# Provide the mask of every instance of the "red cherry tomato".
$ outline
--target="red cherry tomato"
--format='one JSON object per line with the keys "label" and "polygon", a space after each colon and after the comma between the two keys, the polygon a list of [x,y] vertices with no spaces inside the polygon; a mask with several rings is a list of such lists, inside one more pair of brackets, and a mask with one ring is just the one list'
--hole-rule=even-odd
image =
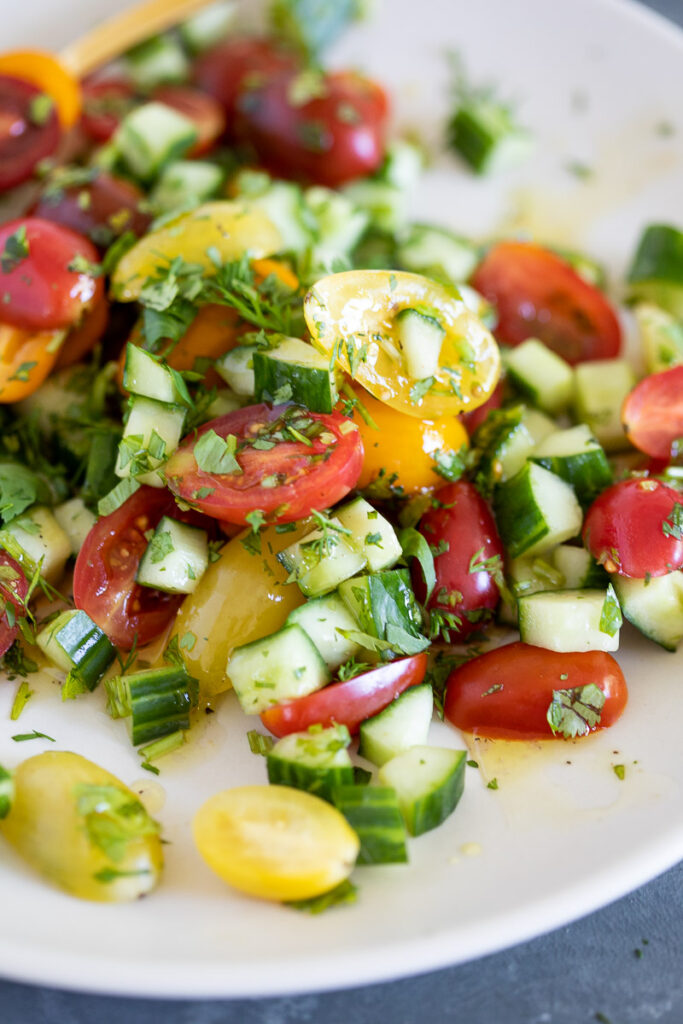
{"label": "red cherry tomato", "polygon": [[137,235],[144,234],[152,219],[138,208],[144,194],[135,185],[101,170],[93,169],[92,180],[61,188],[58,181],[43,192],[33,211],[33,215],[62,225],[89,238],[95,244],[105,249],[114,239],[130,229]]}
{"label": "red cherry tomato", "polygon": [[595,683],[603,692],[605,699],[597,728],[609,727],[619,718],[627,702],[626,682],[619,666],[613,657],[606,652],[594,651],[567,654],[516,642],[497,648],[455,669],[449,676],[444,705],[444,716],[458,728],[484,737],[526,740],[546,739],[554,735],[547,719],[547,712],[553,698],[553,691],[578,688]]}
{"label": "red cherry tomato", "polygon": [[374,82],[349,72],[327,74],[322,80],[323,94],[302,102],[295,96],[299,76],[291,70],[244,87],[239,98],[236,131],[241,140],[252,145],[261,161],[276,174],[321,184],[332,188],[375,171],[383,160],[387,109],[385,94]]}
{"label": "red cherry tomato", "polygon": [[[426,606],[428,611],[437,613],[441,636],[448,642],[463,639],[491,618],[500,596],[495,577],[502,573],[504,550],[491,511],[472,483],[461,480],[439,489],[434,496],[440,506],[427,511],[420,520],[419,529],[434,552],[436,584]],[[415,560],[412,568],[413,584],[418,599],[424,604],[426,596],[426,587],[419,563]]]}
{"label": "red cherry tomato", "polygon": [[82,84],[83,98],[82,125],[87,134],[97,142],[107,142],[112,136],[125,116],[138,102],[132,85],[125,78],[106,78],[100,79],[86,79]]}
{"label": "red cherry tomato", "polygon": [[139,564],[148,544],[146,531],[153,530],[164,514],[179,518],[177,506],[166,490],[143,486],[114,512],[98,520],[87,536],[75,563],[73,589],[76,607],[85,611],[118,647],[130,649],[136,641],[141,646],[163,633],[173,618],[183,599],[183,595],[174,595],[139,585],[135,580]]}
{"label": "red cherry tomato", "polygon": [[70,366],[84,359],[93,349],[106,330],[108,324],[110,307],[106,298],[102,298],[93,308],[86,313],[80,324],[70,330],[59,350],[54,366],[55,370]]}
{"label": "red cherry tomato", "polygon": [[[209,516],[237,524],[246,524],[248,514],[258,509],[273,523],[291,522],[305,517],[313,511],[328,508],[343,498],[355,485],[362,467],[363,447],[357,427],[339,413],[321,414],[291,406],[270,406],[262,404],[243,408],[205,424],[185,440],[167,462],[164,469],[168,485],[177,496]],[[212,429],[221,439],[233,435],[237,440],[238,472],[219,473],[200,469],[194,453],[197,442]],[[289,430],[289,425],[300,434],[309,431],[309,443],[300,442]]]}
{"label": "red cherry tomato", "polygon": [[491,411],[501,407],[503,399],[505,387],[504,381],[500,380],[492,393],[485,403],[472,411],[461,414],[460,418],[466,429],[471,438],[476,430],[486,419]]}
{"label": "red cherry tomato", "polygon": [[583,528],[583,542],[595,559],[609,571],[624,576],[643,579],[649,576],[662,576],[683,566],[683,495],[659,481],[648,477],[621,481],[606,489],[591,505],[586,515]]}
{"label": "red cherry tomato", "polygon": [[497,307],[498,325],[494,333],[501,343],[514,346],[531,337],[538,338],[572,365],[584,361],[612,358],[619,355],[621,348],[621,330],[614,312],[600,291],[586,282],[556,254],[535,244],[518,242],[500,242],[490,249],[472,276],[472,285]]}
{"label": "red cherry tomato", "polygon": [[189,156],[198,156],[208,151],[223,134],[225,127],[225,117],[222,106],[216,99],[206,93],[191,87],[175,85],[164,85],[155,90],[151,98],[172,107],[192,120],[196,127],[198,135],[197,140],[190,152]]}
{"label": "red cherry tomato", "polygon": [[627,397],[622,408],[622,419],[626,433],[634,446],[653,457],[667,460],[683,451],[683,365],[679,365],[647,377],[639,383]]}
{"label": "red cherry tomato", "polygon": [[7,75],[0,74],[0,191],[10,188],[28,179],[39,161],[51,155],[57,148],[60,138],[59,120],[56,107],[40,112],[40,97],[45,95],[35,86]]}
{"label": "red cherry tomato", "polygon": [[8,222],[0,226],[0,253],[3,259],[0,269],[0,289],[4,299],[0,313],[3,322],[23,329],[41,331],[70,327],[79,322],[85,310],[96,304],[104,293],[102,280],[83,270],[69,268],[75,258],[80,257],[94,264],[99,258],[97,251],[87,239],[64,227],[42,219],[29,217]]}
{"label": "red cherry tomato", "polygon": [[265,38],[228,38],[198,56],[193,69],[193,79],[198,88],[213,97],[221,104],[226,118],[226,133],[231,138],[233,131],[237,99],[244,84],[262,81],[282,71],[291,70],[297,66],[298,60],[294,55],[286,51],[275,41]]}
{"label": "red cherry tomato", "polygon": [[334,724],[346,725],[350,733],[355,734],[363,721],[381,711],[406,689],[423,682],[428,662],[426,653],[416,655],[385,664],[345,681],[335,683],[311,694],[268,709],[260,715],[263,724],[278,738],[293,732],[303,731],[316,724],[327,726]]}
{"label": "red cherry tomato", "polygon": [[2,604],[2,612],[0,616],[0,656],[4,655],[17,638],[19,631],[18,619],[24,617],[26,612],[25,602],[28,591],[28,585],[21,566],[4,551],[0,549],[0,600]]}

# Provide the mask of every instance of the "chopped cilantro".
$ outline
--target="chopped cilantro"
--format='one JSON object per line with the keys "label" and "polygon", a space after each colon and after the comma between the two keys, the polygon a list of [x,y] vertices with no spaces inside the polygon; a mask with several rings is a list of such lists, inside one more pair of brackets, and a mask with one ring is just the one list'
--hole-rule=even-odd
{"label": "chopped cilantro", "polygon": [[432,593],[436,584],[436,575],[434,565],[434,558],[429,544],[424,536],[416,528],[408,527],[399,532],[398,537],[402,550],[402,557],[407,565],[409,558],[416,558],[420,564],[426,588],[426,596],[424,600],[428,600]]}
{"label": "chopped cilantro", "polygon": [[446,450],[437,449],[431,453],[431,457],[435,464],[436,472],[445,479],[450,482],[454,482],[460,479],[466,468],[466,462],[464,455],[466,448],[464,447],[457,452]]}
{"label": "chopped cilantro", "polygon": [[613,770],[618,779],[623,781],[625,777],[625,764],[617,764],[613,766]]}
{"label": "chopped cilantro", "polygon": [[27,237],[26,227],[23,223],[13,234],[9,235],[5,242],[3,250],[0,254],[0,271],[4,274],[8,274],[15,270],[29,255],[29,243]]}
{"label": "chopped cilantro", "polygon": [[412,404],[419,405],[427,393],[431,388],[435,382],[434,376],[429,376],[415,382],[411,387],[409,393],[410,400]]}
{"label": "chopped cilantro", "polygon": [[611,582],[607,588],[605,599],[603,604],[599,626],[600,631],[610,636],[614,636],[619,630],[623,621],[619,602]]}
{"label": "chopped cilantro", "polygon": [[150,874],[150,869],[146,868],[135,870],[121,870],[109,867],[106,867],[101,869],[93,875],[94,879],[104,884],[108,884],[120,878],[141,876]]}
{"label": "chopped cilantro", "polygon": [[493,777],[487,784],[487,788],[493,790],[498,790],[499,786],[497,778]]}
{"label": "chopped cilantro", "polygon": [[553,697],[547,712],[547,720],[553,733],[559,732],[567,739],[588,734],[600,721],[600,714],[605,702],[605,694],[596,684],[591,683],[582,687],[553,691]]}
{"label": "chopped cilantro", "polygon": [[15,722],[20,716],[26,705],[35,692],[30,689],[26,680],[23,680],[18,687],[15,695],[10,713],[10,719]]}
{"label": "chopped cilantro", "polygon": [[172,536],[169,530],[159,532],[155,532],[147,548],[147,554],[153,564],[157,564],[161,562],[175,550]]}
{"label": "chopped cilantro", "polygon": [[668,517],[662,522],[662,530],[665,536],[679,540],[683,539],[683,503],[679,502],[675,502],[672,510]]}
{"label": "chopped cilantro", "polygon": [[242,473],[241,469],[235,455],[237,444],[237,438],[233,435],[229,435],[225,438],[219,436],[214,430],[210,429],[203,434],[195,444],[193,453],[199,469],[205,472],[213,474],[219,474]]}

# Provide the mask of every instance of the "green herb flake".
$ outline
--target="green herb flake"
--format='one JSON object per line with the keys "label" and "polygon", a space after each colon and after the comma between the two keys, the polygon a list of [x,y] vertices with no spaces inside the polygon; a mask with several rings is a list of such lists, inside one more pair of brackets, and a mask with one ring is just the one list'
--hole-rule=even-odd
{"label": "green herb flake", "polygon": [[93,878],[97,881],[103,884],[108,884],[121,878],[130,877],[137,877],[151,874],[150,869],[146,868],[135,870],[121,870],[109,867],[105,867],[94,874]]}
{"label": "green herb flake", "polygon": [[37,739],[44,739],[54,743],[56,740],[50,736],[34,729],[31,733],[16,734],[11,737],[14,742],[22,742]]}
{"label": "green herb flake", "polygon": [[111,491],[106,494],[99,500],[97,509],[99,516],[105,516],[109,515],[118,509],[130,497],[140,488],[140,483],[131,477],[127,477],[122,479]]}
{"label": "green herb flake", "polygon": [[26,680],[23,680],[17,689],[10,712],[10,719],[14,721],[18,720],[27,703],[33,695],[34,691],[31,690]]}
{"label": "green herb flake", "polygon": [[247,732],[247,738],[251,752],[258,755],[265,756],[271,751],[274,745],[274,741],[272,737],[260,733],[256,730],[251,730]]}
{"label": "green herb flake", "polygon": [[28,382],[30,380],[31,372],[38,364],[36,361],[23,362],[12,375],[8,379],[8,381]]}
{"label": "green herb flake", "polygon": [[229,435],[225,438],[219,436],[214,430],[210,429],[203,434],[195,444],[193,453],[199,469],[205,472],[213,474],[223,474],[242,473],[241,468],[235,456],[237,445],[237,438],[233,435]]}
{"label": "green herb flake", "polygon": [[155,532],[147,549],[147,553],[152,563],[157,564],[164,561],[175,549],[170,531],[162,531],[160,532]]}
{"label": "green herb flake", "polygon": [[431,453],[431,457],[434,462],[436,472],[445,479],[450,482],[454,482],[460,479],[466,468],[466,460],[465,458],[466,448],[462,447],[458,452],[447,450],[436,449]]}
{"label": "green herb flake", "polygon": [[80,783],[73,788],[77,812],[83,819],[85,831],[91,843],[103,852],[111,861],[118,862],[125,857],[128,844],[145,836],[159,834],[160,826],[150,816],[142,804],[134,795],[122,788],[114,785],[99,785]]}
{"label": "green herb flake", "polygon": [[4,274],[8,274],[15,270],[29,255],[29,243],[27,237],[26,227],[23,223],[13,234],[9,235],[5,242],[4,248],[0,254],[0,271]]}
{"label": "green herb flake", "polygon": [[570,739],[587,734],[599,724],[601,712],[605,702],[605,694],[596,684],[591,683],[582,687],[553,691],[553,697],[547,712],[547,720],[553,734],[560,733],[566,738]]}
{"label": "green herb flake", "polygon": [[411,387],[409,393],[410,400],[413,405],[420,405],[423,399],[435,383],[435,376],[429,376],[415,382]]}
{"label": "green herb flake", "polygon": [[487,784],[487,788],[491,790],[498,790],[499,786],[497,778],[492,778]]}
{"label": "green herb flake", "polygon": [[615,774],[619,780],[623,781],[625,778],[626,769],[624,764],[617,764],[613,766],[614,775]]}
{"label": "green herb flake", "polygon": [[683,539],[683,504],[676,501],[670,514],[662,523],[662,531],[665,536],[674,538],[675,540],[679,540]]}
{"label": "green herb flake", "polygon": [[39,127],[45,125],[49,118],[54,108],[54,102],[51,96],[44,93],[40,93],[31,99],[29,106],[29,119],[32,124]]}
{"label": "green herb flake", "polygon": [[426,588],[425,602],[430,598],[436,584],[436,575],[434,565],[434,558],[429,544],[424,536],[416,528],[409,527],[399,531],[398,537],[402,550],[402,558],[407,565],[409,559],[416,558],[421,568]]}
{"label": "green herb flake", "polygon": [[619,631],[623,621],[620,605],[612,584],[610,583],[607,588],[605,599],[603,604],[599,626],[600,631],[612,637]]}
{"label": "green herb flake", "polygon": [[0,819],[5,818],[10,810],[14,795],[14,787],[12,774],[0,764]]}

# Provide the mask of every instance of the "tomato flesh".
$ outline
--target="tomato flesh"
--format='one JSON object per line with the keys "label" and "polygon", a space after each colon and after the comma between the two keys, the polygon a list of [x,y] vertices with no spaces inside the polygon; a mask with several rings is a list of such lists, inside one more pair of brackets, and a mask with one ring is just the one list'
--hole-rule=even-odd
{"label": "tomato flesh", "polygon": [[211,96],[197,89],[185,86],[165,85],[155,90],[152,98],[173,108],[193,121],[197,130],[197,140],[188,155],[198,156],[207,152],[222,135],[225,128],[225,115],[219,102]]}
{"label": "tomato flesh", "polygon": [[624,576],[643,579],[650,576],[662,576],[683,566],[683,498],[678,492],[657,480],[648,478],[622,480],[606,489],[591,505],[586,515],[583,528],[583,542],[595,559],[609,571]]}
{"label": "tomato flesh", "polygon": [[567,654],[517,642],[497,648],[453,670],[448,679],[444,705],[444,716],[459,729],[484,737],[499,739],[537,740],[551,738],[554,734],[547,720],[547,712],[553,698],[553,691],[579,688],[592,683],[602,690],[605,700],[596,729],[610,726],[619,718],[627,702],[627,686],[619,665],[609,653],[593,651]]}
{"label": "tomato flesh", "polygon": [[123,118],[137,103],[134,88],[125,78],[113,78],[98,79],[87,79],[82,83],[83,95],[82,126],[88,135],[97,142],[107,142],[113,135]]}
{"label": "tomato flesh", "polygon": [[39,161],[48,157],[56,150],[60,139],[60,128],[56,108],[49,109],[44,119],[32,115],[32,104],[42,96],[41,90],[29,83],[5,74],[0,74],[0,190],[9,189],[29,178]]}
{"label": "tomato flesh", "polygon": [[87,237],[100,248],[106,248],[117,237],[130,230],[139,236],[145,233],[151,221],[149,216],[141,211],[139,207],[143,194],[135,185],[101,170],[94,170],[91,181],[62,188],[56,183],[54,188],[48,188],[41,196],[33,212],[34,216],[57,223]]}
{"label": "tomato flesh", "polygon": [[472,285],[497,308],[498,324],[494,332],[501,343],[514,346],[532,337],[538,338],[572,365],[585,361],[618,357],[621,350],[621,331],[616,315],[600,291],[581,278],[570,266],[554,253],[535,244],[518,242],[501,242],[491,247],[472,277]]}
{"label": "tomato flesh", "polygon": [[647,377],[639,383],[627,397],[622,408],[622,419],[627,436],[634,446],[653,457],[666,460],[683,453],[683,365],[679,365]]}
{"label": "tomato flesh", "polygon": [[[25,603],[28,592],[28,585],[21,566],[4,551],[0,549],[0,598],[2,610],[0,617],[0,657],[4,655],[17,638],[19,631],[18,619],[24,617],[26,612]],[[13,610],[8,613],[9,606]]]}
{"label": "tomato flesh", "polygon": [[71,327],[79,321],[86,309],[92,307],[103,296],[103,282],[86,270],[68,269],[73,260],[79,257],[96,264],[99,258],[97,251],[89,240],[62,226],[39,218],[28,217],[7,222],[0,227],[0,253],[7,253],[8,240],[14,235],[14,244],[25,231],[25,242],[20,247],[22,253],[1,268],[0,283],[4,299],[1,312],[2,321],[23,329],[40,331]]}
{"label": "tomato flesh", "polygon": [[[448,642],[464,639],[490,620],[501,596],[495,579],[502,574],[504,551],[492,513],[474,485],[463,479],[438,490],[434,496],[439,505],[425,512],[419,524],[419,529],[434,552],[436,584],[426,606],[434,621],[434,631]],[[418,561],[414,560],[412,570],[413,584],[418,599],[424,604],[426,596],[425,582]]]}
{"label": "tomato flesh", "polygon": [[[305,517],[313,511],[328,508],[343,498],[356,484],[362,467],[363,447],[357,427],[338,413],[322,414],[291,406],[260,404],[237,410],[205,424],[183,442],[167,462],[164,471],[168,485],[177,496],[211,517],[239,524],[248,523],[247,516],[258,508],[270,522],[292,522]],[[220,438],[235,437],[237,444],[236,456],[240,471],[225,473],[208,472],[199,468],[194,452],[198,440],[212,429]],[[306,438],[306,444],[290,432],[290,427]]]}
{"label": "tomato flesh", "polygon": [[312,725],[320,724],[326,727],[335,724],[346,725],[351,734],[356,734],[362,722],[383,710],[394,699],[407,689],[422,682],[426,672],[428,661],[426,653],[415,655],[385,664],[347,680],[334,683],[314,693],[268,709],[260,714],[261,720],[268,730],[278,737],[305,730]]}

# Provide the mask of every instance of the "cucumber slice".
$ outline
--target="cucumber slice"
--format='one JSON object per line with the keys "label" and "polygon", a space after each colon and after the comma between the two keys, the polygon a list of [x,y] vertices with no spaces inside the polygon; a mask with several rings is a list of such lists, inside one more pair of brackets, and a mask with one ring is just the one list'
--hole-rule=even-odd
{"label": "cucumber slice", "polygon": [[238,346],[217,360],[215,364],[215,369],[226,382],[237,396],[253,397],[255,390],[254,355],[258,350],[258,346]]}
{"label": "cucumber slice", "polygon": [[81,498],[74,498],[53,509],[54,517],[68,538],[71,546],[71,555],[76,556],[79,552],[88,534],[97,521],[96,517],[86,506]]}
{"label": "cucumber slice", "polygon": [[164,516],[160,521],[145,551],[138,567],[137,583],[170,593],[194,593],[209,563],[208,537],[206,531]]}
{"label": "cucumber slice", "polygon": [[392,787],[347,785],[336,788],[332,793],[333,803],[344,816],[360,840],[360,849],[356,864],[361,865],[404,863],[408,860],[405,824],[399,807],[397,795]]}
{"label": "cucumber slice", "polygon": [[555,552],[551,552],[548,556],[524,555],[509,560],[506,566],[506,580],[513,599],[512,603],[505,596],[501,601],[498,613],[499,621],[516,626],[518,620],[518,609],[517,602],[520,597],[542,591],[564,589],[567,585],[564,574],[550,560]]}
{"label": "cucumber slice", "polygon": [[642,580],[613,575],[613,583],[624,617],[645,636],[669,651],[675,651],[683,637],[683,573],[679,570],[657,577]]}
{"label": "cucumber slice", "polygon": [[585,424],[580,424],[574,427],[551,434],[537,445],[530,457],[534,462],[557,475],[572,485],[580,503],[586,508],[607,487],[613,482],[613,473],[603,448],[593,436],[589,427]]}
{"label": "cucumber slice", "polygon": [[164,166],[185,154],[197,140],[197,129],[191,119],[162,103],[151,102],[135,108],[125,116],[114,135],[113,142],[131,173],[146,182],[156,177]]}
{"label": "cucumber slice", "polygon": [[58,667],[67,672],[75,669],[79,679],[92,691],[115,659],[116,649],[109,639],[83,610],[69,610],[62,613],[51,623],[44,627],[36,637],[36,643],[46,656]]}
{"label": "cucumber slice", "polygon": [[583,518],[581,508],[572,487],[555,474],[533,463],[528,462],[513,478],[499,485],[494,496],[494,510],[500,535],[508,553],[513,558],[523,554],[540,554],[577,535],[580,531]]}
{"label": "cucumber slice", "polygon": [[251,209],[261,210],[275,226],[281,235],[283,251],[299,255],[305,252],[313,242],[313,223],[311,215],[305,203],[301,188],[294,183],[271,179],[265,172],[244,170],[237,174],[232,183],[238,198],[243,199]]}
{"label": "cucumber slice", "polygon": [[283,401],[291,401],[316,412],[331,413],[338,400],[338,394],[334,371],[328,359],[307,343],[297,338],[283,336],[270,348],[259,348],[253,353],[254,393],[256,401],[267,401],[277,405]]}
{"label": "cucumber slice", "polygon": [[403,189],[385,181],[369,178],[364,178],[345,186],[342,193],[357,207],[367,214],[370,225],[380,231],[395,234],[403,228],[406,222],[408,207],[407,195]]}
{"label": "cucumber slice", "polygon": [[57,521],[51,510],[43,506],[36,505],[0,529],[0,547],[21,564],[29,580],[39,568],[40,574],[49,584],[56,584],[63,575],[67,560],[71,557],[72,552],[69,538]]}
{"label": "cucumber slice", "polygon": [[376,572],[393,567],[402,555],[402,549],[396,533],[390,523],[361,496],[335,510],[336,517],[345,528],[351,531],[351,541],[356,548],[364,554],[370,571]]}
{"label": "cucumber slice", "polygon": [[286,624],[297,624],[305,631],[318,650],[329,670],[333,672],[346,661],[356,656],[362,649],[361,645],[343,636],[340,630],[346,632],[358,629],[358,624],[349,611],[347,607],[337,594],[331,594],[308,601],[290,613]]}
{"label": "cucumber slice", "polygon": [[454,114],[449,125],[449,138],[452,148],[459,153],[474,171],[480,174],[487,174],[511,168],[526,159],[533,149],[533,139],[529,132],[517,123],[510,108],[484,94],[476,95],[472,94],[463,100]]}
{"label": "cucumber slice", "polygon": [[683,362],[683,321],[676,318],[669,313],[650,303],[639,303],[633,310],[637,322],[648,374],[656,373]]}
{"label": "cucumber slice", "polygon": [[495,484],[508,480],[518,472],[541,440],[557,430],[556,424],[543,413],[520,404],[512,407],[492,412],[475,434],[475,444],[481,451],[477,475],[484,483],[485,488],[490,494]]}
{"label": "cucumber slice", "polygon": [[404,192],[408,192],[416,186],[425,164],[425,151],[417,145],[405,139],[398,138],[389,142],[386,149],[384,159],[381,166],[374,176],[375,180],[380,180],[396,187]]}
{"label": "cucumber slice", "polygon": [[365,231],[369,220],[367,212],[361,209],[346,196],[322,186],[315,186],[305,190],[304,199],[316,225],[315,238],[311,248],[311,262],[313,268],[319,268],[323,273],[333,271],[335,262],[347,259]]}
{"label": "cucumber slice", "polygon": [[409,832],[414,837],[437,827],[452,813],[460,799],[464,788],[467,752],[423,745],[414,747],[390,760],[379,769],[379,779],[382,784],[394,788],[397,794],[400,809]]}
{"label": "cucumber slice", "polygon": [[163,403],[146,397],[134,396],[130,401],[130,412],[119,447],[119,453],[115,471],[119,478],[134,477],[141,483],[157,487],[165,487],[165,482],[157,471],[179,444],[183,431],[187,411],[185,407]]}
{"label": "cucumber slice", "polygon": [[405,308],[397,314],[398,336],[406,365],[407,375],[414,380],[421,380],[433,376],[438,372],[442,345],[445,334],[445,330],[437,317],[415,308]]}
{"label": "cucumber slice", "polygon": [[599,565],[595,561],[585,548],[566,544],[561,544],[556,547],[552,553],[553,564],[564,579],[564,587],[568,589],[605,588],[610,580],[609,574]]}
{"label": "cucumber slice", "polygon": [[189,73],[189,63],[181,47],[175,39],[169,35],[158,35],[144,41],[128,51],[123,59],[126,70],[137,90],[144,93],[152,90],[155,86],[167,83],[179,83],[187,80]]}
{"label": "cucumber slice", "polygon": [[224,388],[216,391],[215,396],[211,403],[206,410],[206,418],[205,422],[219,417],[243,407],[244,403],[243,396],[238,396],[229,388]]}
{"label": "cucumber slice", "polygon": [[334,516],[324,528],[316,529],[282,551],[276,556],[306,596],[315,597],[331,592],[341,583],[362,570],[366,564],[365,554],[355,548],[339,520]]}
{"label": "cucumber slice", "polygon": [[616,651],[619,647],[619,631],[622,619],[617,598],[612,587],[608,586],[607,590],[567,590],[551,592],[541,592],[520,597],[518,601],[520,635],[523,642],[558,652],[592,651]]}
{"label": "cucumber slice", "polygon": [[580,364],[574,368],[575,391],[574,396],[574,410],[577,420],[586,424],[599,442],[609,452],[622,450],[630,446],[621,422],[621,408],[626,397],[636,384],[635,372],[629,362],[622,359],[592,361]]}
{"label": "cucumber slice", "polygon": [[274,634],[235,649],[228,660],[226,670],[242,708],[248,714],[258,714],[275,704],[311,693],[321,688],[329,682],[330,674],[319,652],[304,630],[296,624],[291,624]]}
{"label": "cucumber slice", "polygon": [[236,12],[236,4],[230,0],[223,0],[223,2],[214,3],[204,9],[199,11],[180,26],[179,31],[182,42],[193,55],[211,47],[228,34],[234,23]]}
{"label": "cucumber slice", "polygon": [[422,274],[446,284],[462,282],[468,280],[480,259],[480,249],[470,241],[445,229],[430,224],[412,224],[398,245],[397,254],[401,266],[406,270]]}
{"label": "cucumber slice", "polygon": [[389,643],[402,653],[416,653],[428,646],[428,641],[422,635],[422,615],[411,586],[409,570],[405,569],[393,569],[345,580],[339,587],[339,594],[359,624],[361,632]]}
{"label": "cucumber slice", "polygon": [[328,801],[332,801],[332,792],[337,786],[353,785],[355,771],[347,750],[351,738],[346,726],[334,726],[329,728],[289,734],[278,741],[267,754],[267,770],[269,783],[289,786],[309,792]]}
{"label": "cucumber slice", "polygon": [[128,342],[126,348],[126,353],[123,380],[123,386],[130,393],[168,404],[184,404],[184,398],[178,390],[175,380],[168,367],[138,345]]}
{"label": "cucumber slice", "polygon": [[433,713],[433,692],[430,683],[422,683],[405,691],[386,708],[382,712],[363,722],[360,727],[359,754],[377,766],[381,766],[394,757],[412,747],[426,743]]}
{"label": "cucumber slice", "polygon": [[160,213],[168,213],[181,209],[185,210],[197,206],[218,194],[225,180],[225,174],[222,168],[211,162],[195,160],[186,160],[172,162],[165,167],[149,197],[150,204]]}
{"label": "cucumber slice", "polygon": [[178,731],[190,729],[190,712],[198,705],[198,685],[181,665],[143,671],[107,679],[104,684],[108,699],[107,710],[114,717],[130,717],[131,740],[134,745],[146,744]]}
{"label": "cucumber slice", "polygon": [[516,388],[536,406],[544,411],[555,415],[566,409],[571,401],[573,393],[574,373],[572,367],[563,359],[540,341],[534,338],[530,338],[506,353],[505,364],[509,377]]}
{"label": "cucumber slice", "polygon": [[683,318],[683,232],[670,225],[648,225],[641,237],[628,275],[630,299],[651,302],[669,312],[678,318]]}

